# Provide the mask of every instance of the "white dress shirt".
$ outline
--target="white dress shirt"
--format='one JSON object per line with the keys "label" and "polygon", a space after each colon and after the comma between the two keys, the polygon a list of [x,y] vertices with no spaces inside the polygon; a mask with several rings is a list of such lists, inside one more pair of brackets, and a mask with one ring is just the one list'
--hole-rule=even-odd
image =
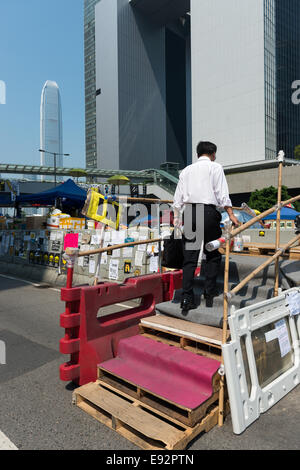
{"label": "white dress shirt", "polygon": [[222,166],[219,163],[211,161],[209,157],[203,156],[198,159],[198,161],[188,166],[181,172],[174,198],[173,208],[181,211],[184,205],[188,203],[194,203],[211,204],[221,208],[228,207],[232,207],[232,203],[229,196],[228,186]]}

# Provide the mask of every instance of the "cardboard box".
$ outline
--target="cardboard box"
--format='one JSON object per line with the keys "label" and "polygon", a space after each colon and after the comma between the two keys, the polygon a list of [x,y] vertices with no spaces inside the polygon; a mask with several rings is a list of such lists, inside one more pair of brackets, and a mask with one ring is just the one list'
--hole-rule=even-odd
{"label": "cardboard box", "polygon": [[46,228],[47,220],[47,216],[27,216],[26,219],[26,230],[35,230],[42,229]]}

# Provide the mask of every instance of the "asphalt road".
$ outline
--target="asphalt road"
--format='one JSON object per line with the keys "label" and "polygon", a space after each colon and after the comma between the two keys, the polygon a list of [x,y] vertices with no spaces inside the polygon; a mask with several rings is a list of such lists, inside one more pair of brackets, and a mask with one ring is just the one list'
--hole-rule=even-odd
{"label": "asphalt road", "polygon": [[[59,325],[59,315],[64,309],[64,305],[60,300],[59,290],[40,288],[24,282],[0,276],[0,339],[6,343],[6,365],[0,365],[0,451],[3,436],[19,449],[28,450],[138,450],[135,446],[82,411],[71,404],[73,386],[59,381],[59,365],[66,360],[58,351],[59,339],[65,334]],[[226,418],[225,425],[221,428],[216,427],[208,433],[201,436],[192,443],[189,450],[298,450],[300,430],[300,387],[298,386],[240,436],[233,435],[230,417]],[[120,307],[111,307],[117,311]]]}

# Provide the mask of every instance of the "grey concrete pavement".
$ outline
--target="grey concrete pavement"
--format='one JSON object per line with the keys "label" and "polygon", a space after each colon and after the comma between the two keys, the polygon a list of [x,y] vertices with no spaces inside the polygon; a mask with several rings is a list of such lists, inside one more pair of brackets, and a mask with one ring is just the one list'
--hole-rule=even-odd
{"label": "grey concrete pavement", "polygon": [[[0,430],[20,449],[38,450],[42,449],[65,450],[73,449],[124,450],[138,450],[135,446],[72,405],[72,385],[59,381],[59,365],[66,360],[58,351],[59,340],[64,333],[59,324],[59,315],[64,309],[64,305],[60,300],[60,293],[55,290],[38,288],[20,281],[0,277],[0,340],[5,341],[7,349],[7,366],[0,365]],[[240,449],[245,450],[256,450],[260,449],[277,450],[299,449],[300,420],[300,388],[298,387],[250,427],[246,432],[239,436],[233,435],[230,417],[227,418],[223,428],[215,428],[192,443],[190,450]],[[112,307],[117,311],[120,307]]]}

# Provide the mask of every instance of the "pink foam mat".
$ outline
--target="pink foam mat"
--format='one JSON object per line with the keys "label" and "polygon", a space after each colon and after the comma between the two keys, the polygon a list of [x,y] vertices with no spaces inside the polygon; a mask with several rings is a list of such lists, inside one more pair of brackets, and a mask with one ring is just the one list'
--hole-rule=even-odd
{"label": "pink foam mat", "polygon": [[213,377],[220,366],[220,362],[210,358],[205,357],[143,337],[139,335],[120,340],[117,357],[113,359],[100,364],[101,368],[127,381],[185,408],[194,410],[207,400],[213,394],[212,381]]}

